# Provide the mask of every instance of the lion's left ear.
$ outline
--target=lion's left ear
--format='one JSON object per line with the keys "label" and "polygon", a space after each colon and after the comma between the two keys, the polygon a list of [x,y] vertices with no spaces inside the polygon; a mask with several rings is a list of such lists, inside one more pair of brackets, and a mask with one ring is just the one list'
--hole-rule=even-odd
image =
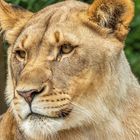
{"label": "lion's left ear", "polygon": [[29,19],[33,14],[30,12],[20,7],[10,4],[6,3],[4,0],[0,0],[0,27],[2,31],[3,33],[4,31],[5,40],[7,40],[10,44],[14,43],[14,42],[21,30]]}
{"label": "lion's left ear", "polygon": [[123,41],[125,38],[127,34],[129,29],[129,25],[132,20],[132,19],[134,15],[134,3],[131,1],[133,0],[95,0],[91,6],[90,7],[88,11],[88,17],[90,21],[94,22],[94,23],[102,28],[105,28],[110,30],[110,32],[113,32],[119,40]]}

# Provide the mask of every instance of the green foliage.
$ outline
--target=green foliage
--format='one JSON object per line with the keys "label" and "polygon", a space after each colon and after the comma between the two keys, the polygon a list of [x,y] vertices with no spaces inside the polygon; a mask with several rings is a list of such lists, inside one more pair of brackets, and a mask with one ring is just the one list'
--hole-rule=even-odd
{"label": "green foliage", "polygon": [[135,0],[135,15],[136,15],[133,22],[131,26],[131,28],[130,32],[126,41],[126,54],[132,67],[132,69],[136,76],[139,77],[140,80],[140,0]]}
{"label": "green foliage", "polygon": [[[132,67],[132,69],[136,76],[140,78],[140,0],[135,0],[135,5],[136,9],[135,12],[136,15],[131,27],[131,30],[128,37],[126,41],[126,54]],[[9,2],[19,5],[23,6],[23,7],[28,9],[34,12],[35,12],[43,8],[48,5],[58,2],[62,1],[63,0],[6,0]],[[91,0],[82,0],[82,1],[90,3],[93,1]]]}

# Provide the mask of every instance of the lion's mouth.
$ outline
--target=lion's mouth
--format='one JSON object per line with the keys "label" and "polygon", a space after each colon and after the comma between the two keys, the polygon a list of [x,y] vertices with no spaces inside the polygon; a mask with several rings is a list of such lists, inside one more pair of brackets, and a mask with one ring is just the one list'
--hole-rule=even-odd
{"label": "lion's mouth", "polygon": [[27,115],[26,119],[30,118],[30,120],[39,119],[47,119],[45,118],[52,119],[66,119],[70,114],[72,110],[73,109],[69,109],[65,110],[61,110],[58,114],[57,112],[57,115],[53,116],[49,115],[44,115],[32,112],[31,113]]}
{"label": "lion's mouth", "polygon": [[36,113],[31,113],[25,118],[28,119],[29,117],[30,120],[39,119],[47,119],[45,118],[54,119],[59,119],[59,117],[54,117],[46,115],[44,115]]}

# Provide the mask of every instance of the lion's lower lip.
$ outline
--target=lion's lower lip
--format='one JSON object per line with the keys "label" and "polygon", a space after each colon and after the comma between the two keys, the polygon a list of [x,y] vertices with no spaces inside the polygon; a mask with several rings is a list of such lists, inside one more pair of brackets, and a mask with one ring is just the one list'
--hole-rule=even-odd
{"label": "lion's lower lip", "polygon": [[51,119],[63,119],[67,118],[70,114],[72,110],[72,108],[68,108],[70,109],[66,109],[59,111],[61,112],[54,114],[56,115],[50,116],[52,115],[43,115],[35,112],[31,112],[31,113],[27,115],[26,119],[30,118],[31,119],[48,119],[46,118]]}
{"label": "lion's lower lip", "polygon": [[51,119],[65,119],[61,117],[54,117],[40,114],[36,113],[30,113],[26,118],[26,119],[30,118],[31,119],[48,119],[46,118]]}

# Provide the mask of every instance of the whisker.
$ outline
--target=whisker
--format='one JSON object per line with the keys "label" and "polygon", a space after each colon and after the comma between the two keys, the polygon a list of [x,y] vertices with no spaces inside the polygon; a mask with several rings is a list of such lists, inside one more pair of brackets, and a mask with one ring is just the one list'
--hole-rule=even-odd
{"label": "whisker", "polygon": [[[90,116],[92,116],[90,111],[89,111],[84,107],[83,107],[80,105],[76,103],[72,102],[72,105],[74,105],[78,111],[90,118],[92,120],[94,119]],[[77,113],[77,112],[76,111],[76,113]]]}

